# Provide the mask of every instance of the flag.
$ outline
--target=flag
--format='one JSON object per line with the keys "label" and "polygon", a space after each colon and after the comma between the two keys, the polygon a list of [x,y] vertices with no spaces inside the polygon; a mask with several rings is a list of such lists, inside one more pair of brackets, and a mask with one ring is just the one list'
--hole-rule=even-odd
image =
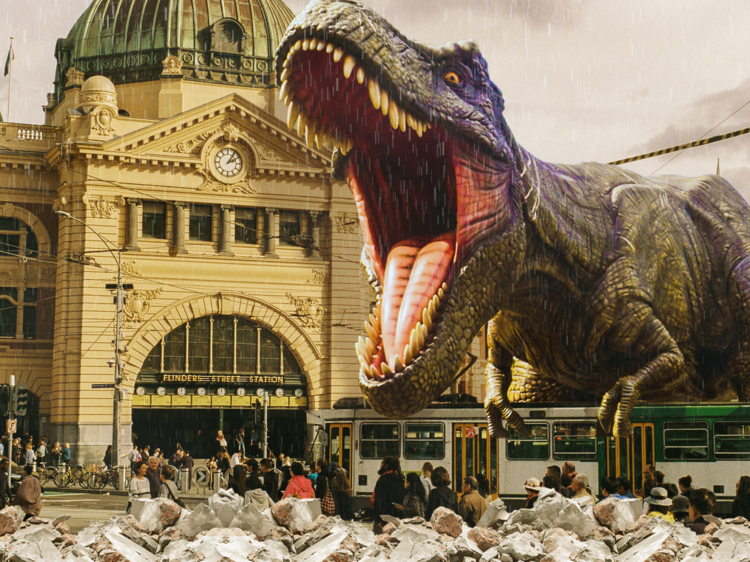
{"label": "flag", "polygon": [[4,69],[4,76],[8,76],[10,72],[11,66],[11,61],[14,60],[14,54],[12,44],[11,45],[8,52]]}

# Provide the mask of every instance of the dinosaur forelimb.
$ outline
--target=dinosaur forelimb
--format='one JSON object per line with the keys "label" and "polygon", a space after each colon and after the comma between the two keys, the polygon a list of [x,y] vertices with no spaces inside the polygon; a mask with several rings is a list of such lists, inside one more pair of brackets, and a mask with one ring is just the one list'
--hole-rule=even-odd
{"label": "dinosaur forelimb", "polygon": [[502,421],[506,420],[510,428],[524,435],[528,435],[529,431],[520,415],[512,408],[507,397],[507,390],[511,377],[510,373],[506,374],[488,362],[486,370],[486,396],[484,404],[490,431],[490,435],[494,438],[508,436],[508,432],[503,428]]}

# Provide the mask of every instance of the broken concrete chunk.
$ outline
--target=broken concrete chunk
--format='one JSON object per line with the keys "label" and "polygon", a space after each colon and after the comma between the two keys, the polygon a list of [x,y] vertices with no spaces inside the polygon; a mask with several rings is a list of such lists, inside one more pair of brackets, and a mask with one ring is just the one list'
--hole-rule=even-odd
{"label": "broken concrete chunk", "polygon": [[498,532],[488,528],[475,527],[468,532],[467,537],[475,543],[482,552],[484,552],[491,548],[499,545],[501,541],[501,537]]}
{"label": "broken concrete chunk", "polygon": [[240,496],[231,491],[225,490],[221,490],[220,492],[210,497],[208,501],[209,508],[214,511],[224,527],[228,527],[236,515],[242,508],[244,504],[244,499]]}
{"label": "broken concrete chunk", "polygon": [[445,533],[452,537],[456,538],[461,534],[463,525],[463,519],[450,509],[443,507],[437,507],[433,513],[430,520],[430,523],[435,531],[441,534]]}
{"label": "broken concrete chunk", "polygon": [[228,526],[235,527],[251,532],[260,538],[264,538],[270,535],[272,531],[276,526],[275,522],[269,519],[259,511],[253,503],[247,503],[234,517]]}
{"label": "broken concrete chunk", "polygon": [[524,534],[516,533],[505,538],[497,548],[499,554],[509,554],[515,560],[534,560],[544,555],[544,550],[541,542],[529,534]]}
{"label": "broken concrete chunk", "polygon": [[147,500],[137,519],[146,530],[150,532],[160,532],[163,528],[174,524],[180,516],[182,508],[173,501],[165,498],[158,498]]}
{"label": "broken concrete chunk", "polygon": [[214,512],[205,504],[201,503],[181,521],[177,525],[177,527],[183,535],[190,538],[194,537],[203,531],[207,531],[216,527],[222,527],[222,524]]}
{"label": "broken concrete chunk", "polygon": [[11,506],[0,510],[0,535],[4,535],[14,533],[18,530],[25,514],[21,508],[17,506]]}
{"label": "broken concrete chunk", "polygon": [[597,504],[593,508],[596,519],[603,525],[618,533],[627,531],[635,522],[637,518],[636,512],[642,512],[642,502],[637,499],[632,500],[615,498],[610,496]]}
{"label": "broken concrete chunk", "polygon": [[487,508],[477,524],[477,527],[494,527],[509,517],[503,500],[498,498],[489,504]]}

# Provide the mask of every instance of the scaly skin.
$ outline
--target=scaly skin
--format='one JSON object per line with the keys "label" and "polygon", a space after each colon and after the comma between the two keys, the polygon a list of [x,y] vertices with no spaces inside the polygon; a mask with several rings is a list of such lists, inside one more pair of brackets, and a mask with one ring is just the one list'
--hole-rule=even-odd
{"label": "scaly skin", "polygon": [[[393,166],[382,127],[376,144],[365,136],[382,125],[362,123],[362,131],[333,115],[339,110],[316,100],[339,94],[357,116],[366,108],[355,89],[337,80],[319,85],[316,72],[305,73],[306,58],[300,40],[313,37],[351,56],[349,70],[361,68],[366,80],[376,80],[422,136],[421,122],[439,132],[413,143],[441,155],[424,160],[426,168],[450,164],[455,182],[435,180],[434,189],[455,190],[456,236],[455,264],[426,345],[410,365],[392,375],[362,354],[361,388],[371,406],[386,417],[406,417],[425,407],[450,386],[476,333],[489,322],[486,411],[492,435],[504,435],[503,419],[516,431],[526,431],[522,418],[512,409],[509,397],[530,401],[560,398],[572,391],[601,398],[599,417],[605,429],[623,437],[630,434],[629,412],[638,400],[656,401],[750,399],[750,208],[728,183],[715,175],[692,179],[671,176],[648,178],[618,168],[601,164],[554,165],[536,159],[517,144],[503,116],[504,100],[488,76],[486,63],[473,41],[433,48],[405,38],[376,13],[352,0],[316,0],[293,21],[277,53],[276,69],[282,84],[282,98],[311,113],[308,136],[332,137],[345,149],[334,154],[334,172],[348,180],[358,202],[366,244],[363,260],[374,286],[382,295],[384,255],[394,244],[378,246],[375,224],[389,208],[387,202],[372,212],[378,186],[398,195],[399,168]],[[364,162],[386,179],[365,183],[359,171]],[[412,181],[401,196],[419,198],[422,183]],[[398,129],[398,111],[391,123]]]}

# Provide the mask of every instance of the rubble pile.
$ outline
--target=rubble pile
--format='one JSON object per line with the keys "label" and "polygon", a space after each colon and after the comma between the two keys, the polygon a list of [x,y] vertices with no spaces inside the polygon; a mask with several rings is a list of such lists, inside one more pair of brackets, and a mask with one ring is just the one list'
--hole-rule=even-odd
{"label": "rubble pile", "polygon": [[421,518],[401,519],[384,516],[383,534],[375,535],[361,523],[321,515],[319,500],[286,499],[272,505],[222,490],[192,512],[167,499],[134,501],[130,514],[94,524],[73,536],[65,522],[69,516],[51,520],[36,516],[23,523],[23,512],[15,506],[0,510],[0,562],[345,562],[513,562],[522,561],[545,562],[750,562],[750,524],[743,517],[710,524],[700,537],[685,526],[642,515],[642,501],[610,498],[586,509],[552,490],[542,489],[534,508],[508,513],[501,499],[492,502],[476,528],[469,528],[457,514],[447,508],[437,508],[428,522]]}

